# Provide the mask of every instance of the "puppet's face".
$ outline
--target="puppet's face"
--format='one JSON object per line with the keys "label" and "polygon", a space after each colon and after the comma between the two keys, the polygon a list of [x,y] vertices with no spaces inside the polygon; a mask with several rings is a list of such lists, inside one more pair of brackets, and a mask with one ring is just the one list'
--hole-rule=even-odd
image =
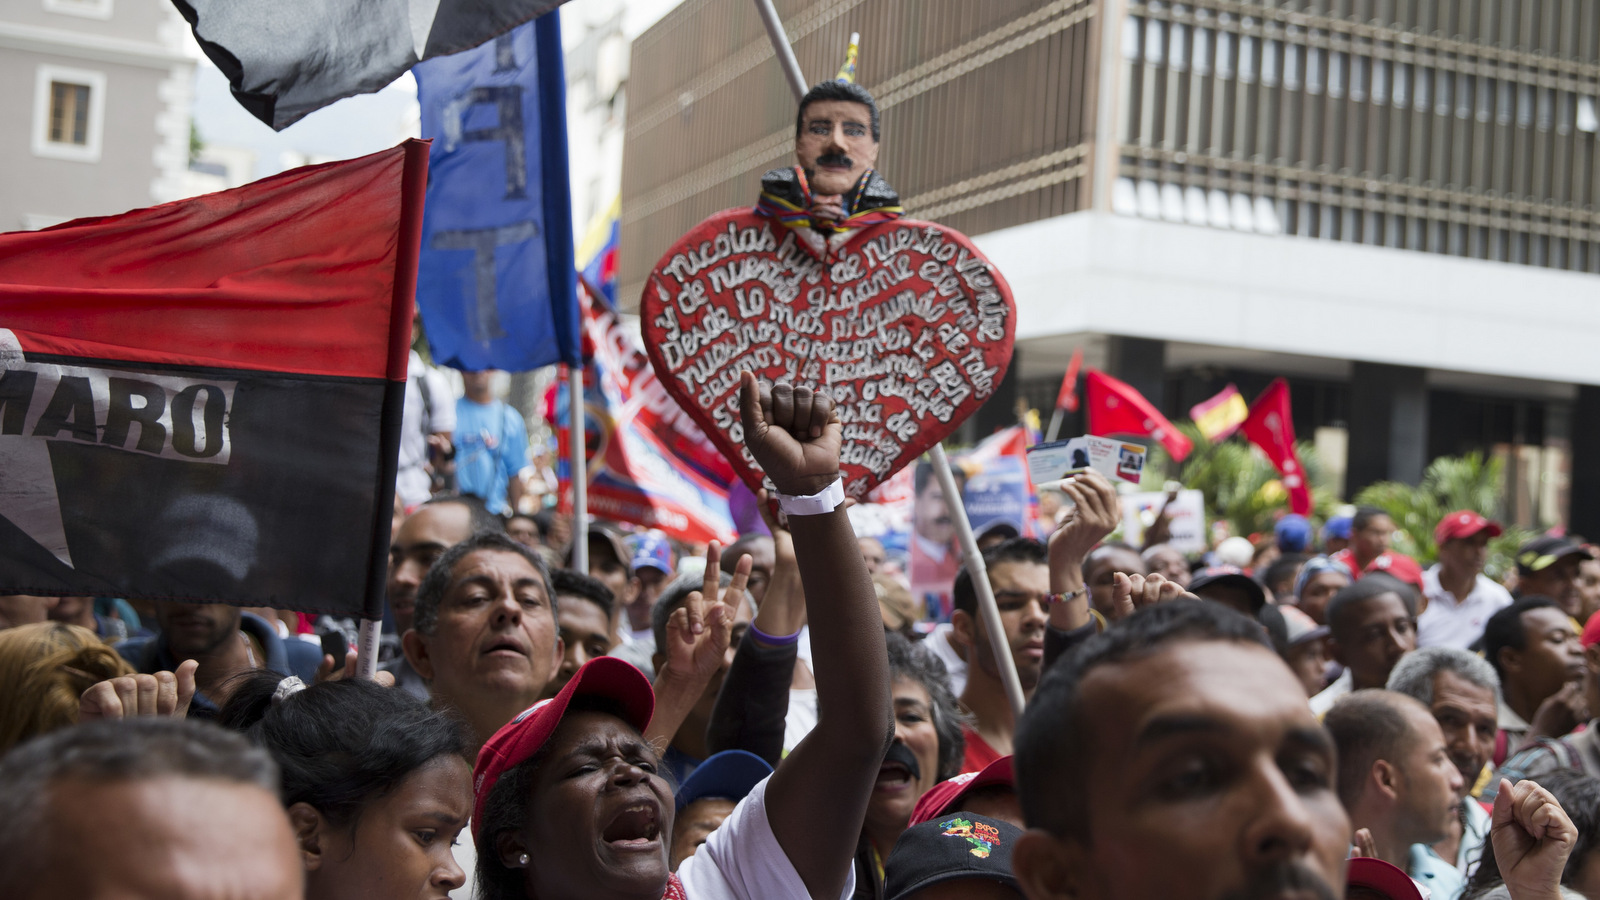
{"label": "puppet's face", "polygon": [[866,105],[852,101],[820,100],[807,104],[796,146],[798,162],[805,170],[814,196],[840,196],[852,187],[868,169],[875,167],[879,143],[872,136],[870,111]]}

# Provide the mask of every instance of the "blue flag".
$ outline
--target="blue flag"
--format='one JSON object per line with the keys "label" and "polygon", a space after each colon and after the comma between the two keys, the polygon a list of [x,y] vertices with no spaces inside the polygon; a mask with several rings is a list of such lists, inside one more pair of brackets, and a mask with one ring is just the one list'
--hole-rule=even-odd
{"label": "blue flag", "polygon": [[472,50],[416,65],[422,135],[432,140],[416,299],[435,360],[458,369],[524,371],[559,362],[581,363],[565,122],[564,81],[558,13],[551,12]]}

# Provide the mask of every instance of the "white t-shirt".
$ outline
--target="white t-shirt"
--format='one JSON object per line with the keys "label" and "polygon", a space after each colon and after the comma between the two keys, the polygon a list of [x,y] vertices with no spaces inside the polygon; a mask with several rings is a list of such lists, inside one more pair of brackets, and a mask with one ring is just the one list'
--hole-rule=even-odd
{"label": "white t-shirt", "polygon": [[[430,477],[424,467],[428,459],[427,434],[454,432],[456,425],[456,402],[448,382],[443,375],[427,366],[416,351],[411,350],[409,360],[403,410],[403,420],[398,458],[396,491],[407,508],[427,501],[430,496]],[[421,394],[424,389],[428,391],[431,410]]]}
{"label": "white t-shirt", "polygon": [[954,696],[958,697],[963,693],[967,678],[967,663],[958,654],[950,642],[950,636],[953,632],[953,626],[949,623],[940,623],[922,644],[943,662],[949,674],[949,684]]}
{"label": "white t-shirt", "polygon": [[819,711],[816,688],[800,689],[791,688],[785,722],[785,732],[783,744],[783,751],[785,755],[792,751],[800,742],[819,722]]}
{"label": "white t-shirt", "polygon": [[1353,689],[1353,673],[1347,668],[1332,684],[1310,699],[1310,707],[1319,720],[1323,717],[1339,698],[1352,693]]}
{"label": "white t-shirt", "polygon": [[[689,900],[781,900],[786,897],[801,900],[810,897],[804,883],[774,835],[767,816],[764,799],[768,779],[764,779],[743,799],[693,856],[682,862],[677,873]],[[840,898],[849,898],[855,891],[854,865],[845,859],[846,879]]]}
{"label": "white t-shirt", "polygon": [[1511,604],[1513,599],[1506,589],[1480,573],[1470,593],[1460,601],[1440,585],[1438,564],[1423,572],[1423,589],[1429,603],[1417,622],[1417,647],[1445,646],[1465,649],[1481,637],[1486,621],[1497,611]]}
{"label": "white t-shirt", "polygon": [[466,826],[461,830],[452,851],[455,860],[466,875],[466,881],[462,886],[450,892],[450,900],[476,900],[477,895],[476,852],[470,819]]}

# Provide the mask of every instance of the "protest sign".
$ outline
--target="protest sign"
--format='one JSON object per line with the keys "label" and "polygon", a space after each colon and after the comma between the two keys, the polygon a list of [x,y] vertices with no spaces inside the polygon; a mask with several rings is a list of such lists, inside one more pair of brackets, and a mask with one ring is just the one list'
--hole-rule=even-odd
{"label": "protest sign", "polygon": [[985,461],[965,482],[963,499],[971,526],[977,532],[981,532],[992,522],[1005,522],[1015,528],[1018,535],[1029,535],[1031,493],[1027,472],[1021,460],[1011,456],[1002,456]]}
{"label": "protest sign", "polygon": [[427,157],[427,144],[412,142],[356,160],[299,168],[242,187],[110,217],[75,221],[43,231],[0,235],[0,552],[0,593],[195,600],[381,618]]}
{"label": "protest sign", "polygon": [[1122,539],[1137,547],[1142,545],[1145,532],[1153,523],[1164,507],[1170,515],[1169,538],[1165,543],[1184,554],[1204,553],[1208,548],[1205,525],[1204,496],[1201,490],[1186,489],[1179,491],[1169,506],[1165,492],[1138,492],[1121,495],[1123,526]]}
{"label": "protest sign", "polygon": [[936,224],[902,219],[870,225],[822,259],[792,230],[742,207],[716,214],[692,229],[662,257],[645,286],[640,311],[648,354],[666,389],[698,422],[753,490],[764,478],[743,444],[738,407],[739,373],[749,368],[761,379],[824,387],[832,394],[844,425],[841,467],[847,496],[859,498],[948,434],[992,394],[1009,366],[1016,318],[1008,285],[966,237]]}

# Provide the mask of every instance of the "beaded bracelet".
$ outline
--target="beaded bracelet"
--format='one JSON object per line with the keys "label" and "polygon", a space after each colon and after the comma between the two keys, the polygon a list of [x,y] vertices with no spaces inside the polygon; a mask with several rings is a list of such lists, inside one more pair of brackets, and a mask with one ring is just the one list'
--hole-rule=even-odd
{"label": "beaded bracelet", "polygon": [[763,643],[778,646],[784,646],[797,644],[800,638],[801,631],[785,636],[775,636],[763,632],[752,623],[749,627],[748,631]]}

